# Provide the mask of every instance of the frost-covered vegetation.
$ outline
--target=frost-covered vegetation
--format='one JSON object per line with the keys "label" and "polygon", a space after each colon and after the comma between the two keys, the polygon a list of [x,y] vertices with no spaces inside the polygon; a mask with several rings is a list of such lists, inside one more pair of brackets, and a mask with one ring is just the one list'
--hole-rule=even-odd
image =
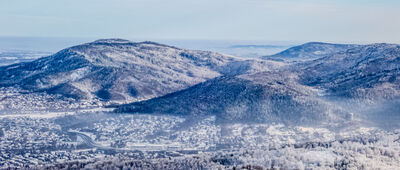
{"label": "frost-covered vegetation", "polygon": [[195,119],[185,116],[177,116],[130,114],[119,114],[99,112],[76,113],[76,114],[45,118],[26,115],[22,117],[9,116],[1,119],[0,148],[0,165],[4,168],[22,167],[31,168],[75,168],[112,167],[117,168],[126,167],[158,169],[162,167],[167,168],[211,168],[232,168],[253,167],[294,169],[313,168],[321,169],[370,168],[377,168],[392,169],[400,166],[400,130],[382,130],[376,127],[366,127],[362,125],[345,125],[341,128],[333,129],[326,127],[286,126],[282,124],[221,124],[216,121],[215,116],[208,116],[201,119]]}
{"label": "frost-covered vegetation", "polygon": [[136,43],[119,39],[106,39],[69,48],[48,57],[29,62],[0,67],[0,165],[0,169],[148,169],[396,169],[400,166],[400,89],[399,85],[400,55],[400,46],[391,44],[353,45],[341,45],[318,43],[310,43],[290,49],[280,54],[291,59],[288,63],[255,59],[242,59],[212,52],[187,50],[151,42]]}
{"label": "frost-covered vegetation", "polygon": [[65,97],[60,95],[54,94],[49,94],[45,92],[33,93],[29,91],[18,88],[8,87],[0,87],[0,113],[2,112],[13,113],[13,111],[45,111],[43,112],[50,111],[55,111],[77,109],[89,108],[94,107],[98,107],[103,105],[103,102],[96,100],[77,100],[73,98]]}

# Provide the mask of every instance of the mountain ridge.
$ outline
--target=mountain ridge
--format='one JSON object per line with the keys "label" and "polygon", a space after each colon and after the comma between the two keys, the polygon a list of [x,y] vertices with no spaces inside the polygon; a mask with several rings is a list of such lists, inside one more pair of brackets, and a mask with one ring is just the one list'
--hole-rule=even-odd
{"label": "mountain ridge", "polygon": [[349,49],[359,46],[360,45],[350,44],[338,44],[319,42],[309,42],[307,43],[292,47],[276,54],[262,57],[260,58],[265,59],[282,61],[293,62],[311,60],[317,59],[333,53],[335,53],[348,50]]}
{"label": "mountain ridge", "polygon": [[240,74],[246,72],[252,72],[268,69],[275,67],[273,62],[260,61],[256,60],[245,60],[231,56],[208,51],[189,50],[147,41],[137,43],[122,39],[101,39],[96,41],[83,44],[64,49],[50,56],[39,59],[31,62],[14,64],[9,66],[0,67],[0,71],[5,73],[0,76],[0,87],[12,87],[17,86],[25,90],[30,90],[33,92],[46,92],[50,94],[60,94],[64,96],[84,100],[89,100],[97,98],[106,102],[111,101],[120,101],[122,102],[142,100],[164,95],[225,74]]}
{"label": "mountain ridge", "polygon": [[[328,92],[341,96],[367,97],[363,95],[374,95],[386,98],[391,98],[400,94],[399,80],[400,72],[400,45],[384,43],[376,43],[374,44],[360,46],[343,52],[332,54],[325,57],[312,61],[298,64],[295,69],[299,71],[301,75],[301,83],[308,85],[328,89]],[[388,90],[392,89],[390,94],[379,94],[373,91],[377,90],[381,88],[380,92],[385,92],[384,89]],[[367,94],[371,92],[373,94]],[[369,96],[373,98],[375,96]]]}
{"label": "mountain ridge", "polygon": [[319,92],[315,89],[296,83],[296,77],[293,73],[285,72],[276,73],[268,72],[261,72],[252,74],[246,74],[234,77],[218,77],[174,93],[144,101],[119,106],[115,111],[121,113],[137,113],[160,114],[185,115],[195,116],[216,115],[219,122],[230,122],[253,123],[278,122],[288,124],[321,124],[326,121],[335,121],[348,118],[349,114],[339,108],[333,107],[318,96]]}

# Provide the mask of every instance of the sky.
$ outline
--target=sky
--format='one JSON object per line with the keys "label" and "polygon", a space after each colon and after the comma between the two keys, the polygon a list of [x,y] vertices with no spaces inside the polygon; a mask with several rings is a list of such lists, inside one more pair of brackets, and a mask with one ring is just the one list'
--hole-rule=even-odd
{"label": "sky", "polygon": [[256,40],[291,41],[311,41],[363,43],[373,43],[377,42],[400,43],[400,0],[395,0],[0,0],[0,36],[38,37],[99,38],[119,38],[149,40],[158,39],[176,39],[183,40],[187,39],[210,40]]}

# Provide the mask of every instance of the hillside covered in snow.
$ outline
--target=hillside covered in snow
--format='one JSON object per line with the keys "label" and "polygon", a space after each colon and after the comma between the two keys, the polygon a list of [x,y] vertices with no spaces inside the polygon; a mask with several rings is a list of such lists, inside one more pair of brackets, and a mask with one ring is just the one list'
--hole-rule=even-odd
{"label": "hillside covered in snow", "polygon": [[276,54],[260,57],[264,59],[280,61],[293,62],[312,60],[327,56],[327,55],[345,51],[352,48],[357,47],[360,45],[348,44],[337,44],[318,42],[310,42],[298,46],[292,47]]}
{"label": "hillside covered in snow", "polygon": [[[187,89],[149,100],[120,106],[115,111],[120,112],[143,113],[158,113],[178,115],[215,115],[221,120],[245,122],[282,122],[290,124],[310,122],[317,122],[321,124],[327,120],[331,122],[365,118],[366,112],[375,114],[389,110],[394,110],[394,114],[400,114],[396,109],[396,106],[387,104],[383,105],[382,102],[391,103],[396,103],[400,95],[399,81],[400,59],[399,46],[392,44],[346,45],[323,44],[325,48],[321,48],[321,43],[318,43],[316,48],[311,49],[323,50],[325,56],[314,60],[291,64],[269,71],[262,71],[254,73],[220,77],[198,84]],[[301,58],[307,56],[310,51],[299,51],[290,58]],[[317,45],[314,43],[309,43],[305,46]],[[376,103],[373,105],[368,103]]]}
{"label": "hillside covered in snow", "polygon": [[0,75],[0,87],[11,87],[24,90],[28,93],[39,93],[43,92],[77,100],[98,100],[106,102],[125,102],[142,100],[160,96],[183,89],[201,82],[223,75],[233,75],[264,70],[269,70],[280,66],[272,62],[257,60],[246,60],[227,55],[204,51],[187,50],[151,42],[143,42],[137,43],[119,39],[103,39],[65,49],[53,55],[29,62],[0,67],[0,72],[5,73]]}
{"label": "hillside covered in snow", "polygon": [[332,54],[320,59],[300,64],[293,69],[300,71],[301,83],[307,85],[324,89],[331,95],[346,97],[359,97],[375,99],[381,98],[385,99],[389,99],[397,97],[400,95],[400,45],[392,44],[372,44],[370,45],[365,45],[350,49],[349,50]]}
{"label": "hillside covered in snow", "polygon": [[235,77],[219,77],[178,92],[172,93],[165,96],[131,104],[121,106],[115,111],[123,113],[127,112],[136,113],[161,113],[177,115],[189,115],[194,117],[208,115],[216,115],[218,120],[223,122],[262,123],[270,122],[269,123],[278,122],[292,125],[297,124],[322,124],[327,121],[333,122],[338,120],[342,121],[350,117],[346,111],[332,105],[320,98],[319,91],[311,87],[302,85],[297,82],[297,76],[292,73],[261,72],[259,73],[242,75]]}

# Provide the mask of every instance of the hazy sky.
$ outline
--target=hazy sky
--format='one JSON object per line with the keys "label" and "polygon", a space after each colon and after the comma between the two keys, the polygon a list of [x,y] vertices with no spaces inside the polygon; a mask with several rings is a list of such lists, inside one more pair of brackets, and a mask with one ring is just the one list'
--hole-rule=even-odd
{"label": "hazy sky", "polygon": [[356,42],[366,43],[375,42],[385,42],[400,43],[400,0],[0,0],[0,36],[66,37],[87,37],[102,38],[117,37],[131,39],[200,39],[223,40],[267,40],[300,41]]}

